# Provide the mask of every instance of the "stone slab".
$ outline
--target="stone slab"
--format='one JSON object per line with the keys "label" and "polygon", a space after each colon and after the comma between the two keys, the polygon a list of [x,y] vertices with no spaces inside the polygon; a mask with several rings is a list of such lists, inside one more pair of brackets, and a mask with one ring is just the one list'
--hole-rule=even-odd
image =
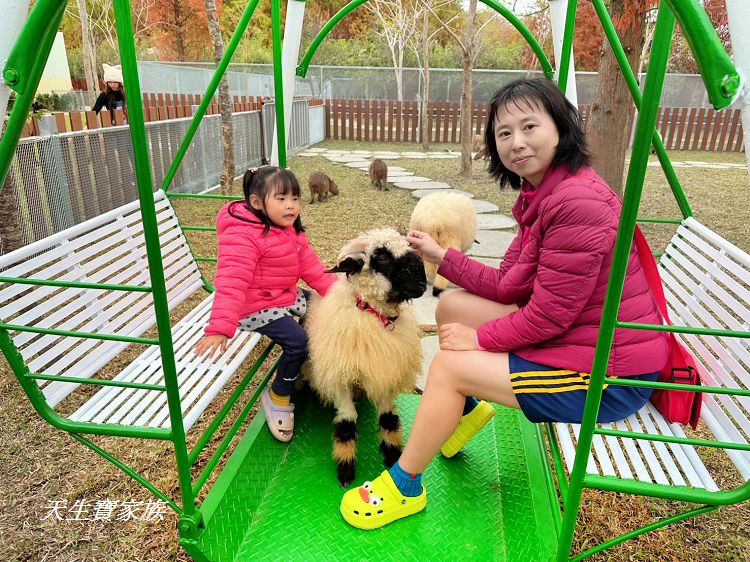
{"label": "stone slab", "polygon": [[372,157],[382,159],[382,160],[397,159],[401,158],[401,155],[393,153],[387,153],[389,154],[383,153],[373,153]]}
{"label": "stone slab", "polygon": [[402,178],[409,177],[414,175],[414,173],[409,171],[403,170],[392,170],[390,167],[388,170],[388,178]]}
{"label": "stone slab", "polygon": [[508,229],[517,227],[516,221],[512,218],[508,216],[499,214],[479,214],[477,217],[477,228],[488,230],[495,230]]}
{"label": "stone slab", "polygon": [[428,284],[427,291],[418,299],[412,301],[415,311],[418,325],[423,326],[435,326],[435,311],[438,301],[438,297],[432,296],[432,289],[431,284]]}
{"label": "stone slab", "polygon": [[478,241],[469,248],[468,255],[475,257],[485,257],[502,258],[502,257],[516,234],[502,231],[488,230],[477,230],[475,238]]}
{"label": "stone slab", "polygon": [[[449,189],[438,189],[433,188],[429,189],[419,189],[412,192],[412,196],[418,199],[420,199],[432,193],[438,192],[447,193],[453,193],[463,195],[471,199],[474,199],[474,194],[466,191],[451,188]],[[420,184],[420,188],[422,187]]]}
{"label": "stone slab", "polygon": [[353,168],[360,169],[367,171],[369,168],[370,163],[367,161],[355,161],[351,162],[348,162],[344,164],[345,166]]}
{"label": "stone slab", "polygon": [[446,190],[451,188],[451,186],[445,182],[431,181],[412,182],[412,178],[402,178],[394,182],[396,186],[404,189],[415,190],[431,189],[432,190]]}
{"label": "stone slab", "polygon": [[451,154],[446,153],[442,154],[428,155],[427,158],[432,159],[454,159],[459,157],[461,155],[457,154]]}
{"label": "stone slab", "polygon": [[472,202],[475,208],[475,213],[494,213],[499,211],[499,207],[496,205],[487,201],[474,199]]}
{"label": "stone slab", "polygon": [[347,155],[341,156],[332,156],[326,155],[326,158],[333,162],[340,163],[348,163],[352,162],[366,163],[370,164],[368,161],[359,156],[353,155],[345,156]]}
{"label": "stone slab", "polygon": [[431,364],[432,360],[439,350],[439,340],[438,336],[428,336],[421,339],[422,350],[423,354],[423,367],[421,375],[418,377],[416,385],[423,392],[425,387],[430,364]]}

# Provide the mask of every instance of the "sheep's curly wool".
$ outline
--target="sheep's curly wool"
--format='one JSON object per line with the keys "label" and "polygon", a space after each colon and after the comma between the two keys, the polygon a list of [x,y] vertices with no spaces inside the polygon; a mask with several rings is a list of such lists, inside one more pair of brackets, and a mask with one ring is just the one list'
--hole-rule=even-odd
{"label": "sheep's curly wool", "polygon": [[[470,199],[461,194],[436,192],[421,198],[412,212],[410,223],[410,228],[428,233],[443,249],[452,248],[465,253],[471,246],[476,235],[476,215],[474,207]],[[427,277],[432,280],[434,290],[440,291],[446,288],[448,280],[436,274],[437,266],[425,261],[425,269]]]}
{"label": "sheep's curly wool", "polygon": [[[338,261],[354,256],[365,261],[361,273],[340,278],[323,298],[314,298],[307,315],[305,326],[309,334],[309,383],[325,402],[335,403],[343,388],[350,389],[359,386],[376,404],[392,400],[398,393],[412,390],[422,366],[422,353],[416,316],[411,306],[406,303],[386,303],[391,284],[383,275],[374,274],[370,266],[370,258],[374,249],[384,247],[397,257],[411,250],[404,238],[392,229],[381,229],[368,232],[343,248]],[[393,322],[393,331],[385,329],[377,316],[357,309],[355,294],[386,316],[397,317]]]}

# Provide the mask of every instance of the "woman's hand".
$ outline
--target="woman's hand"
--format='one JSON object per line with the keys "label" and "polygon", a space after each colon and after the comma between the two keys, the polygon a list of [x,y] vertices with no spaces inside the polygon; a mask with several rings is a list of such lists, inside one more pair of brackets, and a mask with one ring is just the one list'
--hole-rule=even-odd
{"label": "woman's hand", "polygon": [[445,256],[446,250],[439,246],[430,235],[424,232],[416,230],[410,230],[406,236],[407,241],[420,257],[426,261],[439,265]]}
{"label": "woman's hand", "polygon": [[219,349],[221,354],[225,352],[227,347],[228,337],[224,335],[218,334],[216,335],[205,336],[196,344],[195,353],[198,357],[202,357],[206,351],[209,351],[208,357],[212,359],[217,349]]}
{"label": "woman's hand", "polygon": [[477,335],[476,330],[468,326],[458,323],[447,323],[439,327],[439,335],[440,349],[445,350],[453,350],[457,351],[472,350],[478,349],[476,344],[477,340]]}

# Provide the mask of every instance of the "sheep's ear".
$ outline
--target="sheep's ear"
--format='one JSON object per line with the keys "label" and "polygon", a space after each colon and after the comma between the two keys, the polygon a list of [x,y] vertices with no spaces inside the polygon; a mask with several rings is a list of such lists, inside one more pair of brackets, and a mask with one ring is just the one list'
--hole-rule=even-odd
{"label": "sheep's ear", "polygon": [[332,273],[346,273],[347,276],[361,271],[364,265],[364,260],[351,257],[347,257],[341,261],[334,267],[326,271]]}

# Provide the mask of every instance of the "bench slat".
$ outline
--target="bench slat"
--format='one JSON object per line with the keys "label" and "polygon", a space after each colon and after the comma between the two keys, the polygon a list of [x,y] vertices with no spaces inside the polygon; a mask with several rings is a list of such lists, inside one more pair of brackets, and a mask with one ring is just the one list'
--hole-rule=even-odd
{"label": "bench slat", "polygon": [[[728,329],[747,332],[750,324],[750,256],[692,218],[688,218],[680,225],[658,264],[673,324],[718,329]],[[595,435],[587,472],[608,475],[612,465],[620,478],[671,485],[690,486],[716,492],[719,488],[695,448],[689,445],[610,437],[597,443]],[[750,389],[750,350],[747,341],[736,338],[678,333],[677,337],[688,346],[706,370],[706,385],[739,389]],[[725,395],[705,395],[701,418],[717,440],[745,444],[750,441],[750,398]],[[651,403],[647,403],[640,411],[621,421],[600,426],[668,436],[686,437],[682,427],[663,418]],[[580,428],[576,425],[559,423],[554,426],[568,471],[572,466]],[[750,452],[730,450],[724,450],[744,480],[750,479]]]}
{"label": "bench slat", "polygon": [[[195,357],[193,351],[195,344],[202,336],[204,326],[210,314],[212,295],[193,311],[201,314],[193,314],[175,327],[175,351],[185,430],[190,429],[202,413],[261,339],[260,334],[240,332],[231,341],[224,355],[218,360],[201,360]],[[108,387],[101,390],[69,418],[79,421],[91,421],[97,423],[117,423],[134,426],[153,427],[169,427],[169,416],[164,392],[125,388]],[[114,380],[163,384],[164,380],[159,349],[155,347],[147,350],[120,373]]]}

